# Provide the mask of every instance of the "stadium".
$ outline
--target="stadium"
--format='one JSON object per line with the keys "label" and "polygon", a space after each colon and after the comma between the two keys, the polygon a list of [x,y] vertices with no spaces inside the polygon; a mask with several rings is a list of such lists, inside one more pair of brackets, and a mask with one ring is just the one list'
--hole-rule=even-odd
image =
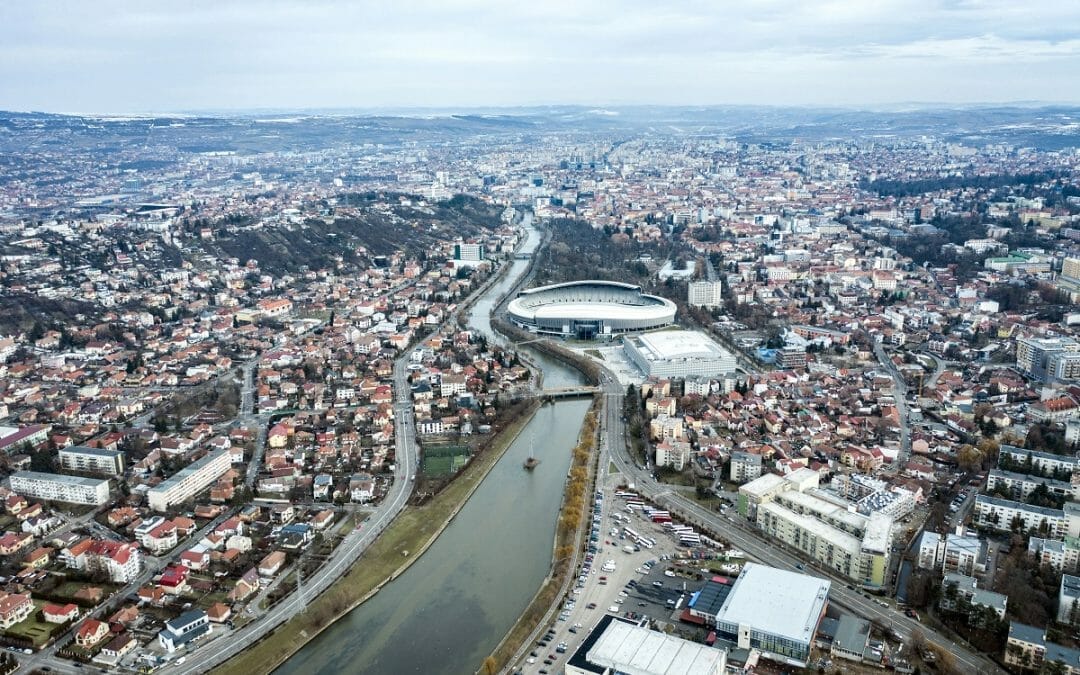
{"label": "stadium", "polygon": [[661,297],[644,294],[639,286],[617,282],[589,280],[543,286],[523,291],[509,303],[507,310],[510,320],[517,325],[532,332],[581,339],[607,337],[668,326],[674,322],[676,307],[674,303]]}

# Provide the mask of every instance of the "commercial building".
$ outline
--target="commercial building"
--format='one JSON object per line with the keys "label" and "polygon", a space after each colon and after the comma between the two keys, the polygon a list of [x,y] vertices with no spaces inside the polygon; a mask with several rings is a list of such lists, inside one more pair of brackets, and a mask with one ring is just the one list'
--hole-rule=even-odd
{"label": "commercial building", "polygon": [[676,311],[675,303],[662,297],[644,294],[639,286],[615,282],[590,280],[550,285],[521,291],[507,306],[507,315],[513,323],[532,332],[581,339],[612,336],[664,327],[673,324]]}
{"label": "commercial building", "polygon": [[568,675],[606,675],[610,673],[624,673],[628,675],[723,675],[726,671],[726,651],[649,629],[609,614],[604,616],[567,661],[564,672]]}
{"label": "commercial building", "polygon": [[171,653],[187,644],[212,632],[212,628],[207,613],[202,610],[191,610],[165,623],[165,627],[159,632],[159,642],[162,648]]}
{"label": "commercial building", "polygon": [[768,659],[799,667],[807,666],[815,634],[827,608],[830,582],[819,578],[747,562],[715,618],[717,636],[741,649],[758,649]]}
{"label": "commercial building", "polygon": [[800,346],[788,346],[777,350],[775,364],[782,369],[794,369],[806,367],[807,362],[807,354],[805,348]]}
{"label": "commercial building", "polygon": [[191,498],[207,487],[225,473],[231,467],[231,458],[228,450],[220,450],[212,452],[197,460],[147,492],[150,509],[158,511],[165,511],[171,506]]}
{"label": "commercial building", "polygon": [[662,378],[695,376],[716,377],[734,372],[736,368],[736,358],[702,333],[694,331],[671,330],[630,337],[624,341],[624,350],[629,359],[640,369],[645,376]]}
{"label": "commercial building", "polygon": [[884,513],[875,512],[868,515],[858,512],[850,502],[834,494],[817,488],[816,472],[804,468],[778,481],[769,474],[740,487],[740,506],[764,533],[802,551],[823,565],[866,586],[879,587],[885,584],[891,553],[893,518]]}
{"label": "commercial building", "polygon": [[58,452],[59,461],[62,467],[67,470],[110,475],[120,475],[124,472],[125,457],[123,452],[114,450],[81,446],[71,446],[66,448],[61,448]]}
{"label": "commercial building", "polygon": [[13,491],[23,496],[38,499],[98,506],[106,503],[109,499],[109,480],[27,471],[18,471],[10,477],[10,486]]}
{"label": "commercial building", "polygon": [[688,284],[688,304],[692,306],[711,307],[719,306],[723,304],[722,291],[722,282],[718,281],[695,281]]}

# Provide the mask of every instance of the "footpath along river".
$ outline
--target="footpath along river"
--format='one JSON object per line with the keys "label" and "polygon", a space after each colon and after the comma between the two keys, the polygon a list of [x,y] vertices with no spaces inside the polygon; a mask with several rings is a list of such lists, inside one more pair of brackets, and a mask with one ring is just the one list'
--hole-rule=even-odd
{"label": "footpath along river", "polygon": [[[590,401],[570,400],[542,406],[451,524],[424,555],[401,576],[368,601],[334,624],[275,671],[279,675],[328,675],[340,673],[376,673],[473,674],[526,607],[548,572],[559,507],[574,445]],[[506,276],[473,305],[469,326],[495,340],[488,317],[492,307],[526,269],[528,261],[516,260]],[[545,387],[573,386],[584,382],[579,373],[544,355],[529,351],[527,357],[543,371]],[[523,463],[532,450],[542,463],[532,472],[524,470]],[[526,223],[530,237],[524,250],[534,251],[540,235]]]}

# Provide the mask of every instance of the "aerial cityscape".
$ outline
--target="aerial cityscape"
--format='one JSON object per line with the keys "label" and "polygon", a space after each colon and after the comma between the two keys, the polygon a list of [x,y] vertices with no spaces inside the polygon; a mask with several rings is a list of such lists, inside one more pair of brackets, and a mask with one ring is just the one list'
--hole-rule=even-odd
{"label": "aerial cityscape", "polygon": [[1080,102],[1079,9],[933,2],[886,9],[839,3],[717,9],[617,2],[528,8],[452,4],[280,3],[111,4],[31,3],[1,7],[0,127],[0,673],[213,673],[217,675],[375,673],[714,675],[804,673],[1080,674]]}

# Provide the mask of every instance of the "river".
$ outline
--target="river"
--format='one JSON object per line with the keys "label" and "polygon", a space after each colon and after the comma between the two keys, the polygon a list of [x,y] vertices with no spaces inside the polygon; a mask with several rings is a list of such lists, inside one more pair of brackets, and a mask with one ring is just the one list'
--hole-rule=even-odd
{"label": "river", "polygon": [[[527,606],[549,570],[559,506],[574,444],[590,401],[570,399],[540,408],[518,439],[514,442],[448,528],[417,562],[379,593],[334,624],[275,671],[279,675],[303,675],[347,673],[473,673]],[[488,316],[496,301],[527,268],[527,261],[515,261],[508,274],[475,303],[468,325],[494,339]],[[543,370],[546,387],[572,386],[584,382],[578,372],[531,350],[528,358]],[[542,462],[533,472],[524,471],[522,464],[532,451]],[[523,251],[533,251],[540,238],[526,221],[530,237]]]}

